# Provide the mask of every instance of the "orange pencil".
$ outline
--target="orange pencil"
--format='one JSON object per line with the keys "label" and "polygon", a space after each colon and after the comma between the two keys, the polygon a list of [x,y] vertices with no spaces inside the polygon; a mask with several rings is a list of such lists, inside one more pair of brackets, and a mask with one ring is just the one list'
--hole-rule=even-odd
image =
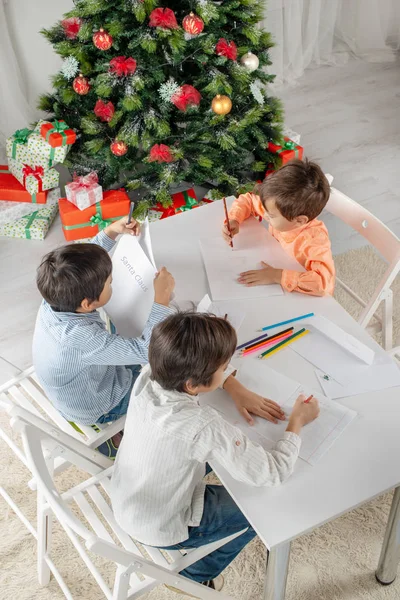
{"label": "orange pencil", "polygon": [[251,353],[255,351],[258,351],[263,349],[269,345],[274,344],[275,342],[283,340],[291,336],[291,332],[283,334],[282,335],[273,339],[267,340],[260,344],[247,350],[242,351],[241,355],[246,356]]}
{"label": "orange pencil", "polygon": [[226,202],[226,198],[224,196],[223,200],[225,215],[227,226],[231,240],[230,243],[231,248],[233,248],[233,238],[229,222],[229,220]]}
{"label": "orange pencil", "polygon": [[313,395],[311,395],[303,402],[305,403],[309,403],[310,401],[313,397]]}

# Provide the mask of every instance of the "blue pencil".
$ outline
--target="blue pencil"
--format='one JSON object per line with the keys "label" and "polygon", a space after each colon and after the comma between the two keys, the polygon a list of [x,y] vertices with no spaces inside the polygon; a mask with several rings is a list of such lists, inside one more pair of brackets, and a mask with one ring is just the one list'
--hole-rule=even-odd
{"label": "blue pencil", "polygon": [[268,326],[262,328],[261,331],[265,331],[271,329],[288,324],[307,318],[314,316],[314,313],[309,313],[304,315],[294,318]]}

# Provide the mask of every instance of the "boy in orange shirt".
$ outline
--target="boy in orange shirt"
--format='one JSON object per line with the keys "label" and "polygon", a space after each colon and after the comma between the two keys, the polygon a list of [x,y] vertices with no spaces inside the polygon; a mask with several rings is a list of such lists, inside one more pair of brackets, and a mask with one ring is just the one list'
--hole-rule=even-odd
{"label": "boy in orange shirt", "polygon": [[[325,175],[317,164],[306,160],[302,161],[295,159],[270,175],[256,187],[255,192],[241,195],[235,200],[229,213],[229,222],[232,236],[238,234],[242,222],[251,216],[262,217],[270,223],[269,231],[280,243],[287,253],[293,257],[305,268],[305,272],[276,269],[263,262],[261,269],[249,271],[240,274],[238,281],[247,286],[265,285],[279,283],[287,292],[295,291],[316,296],[333,295],[335,280],[335,270],[328,232],[324,224],[316,218],[322,211],[329,199],[330,187]],[[227,242],[231,242],[226,221],[223,227],[223,235]]]}

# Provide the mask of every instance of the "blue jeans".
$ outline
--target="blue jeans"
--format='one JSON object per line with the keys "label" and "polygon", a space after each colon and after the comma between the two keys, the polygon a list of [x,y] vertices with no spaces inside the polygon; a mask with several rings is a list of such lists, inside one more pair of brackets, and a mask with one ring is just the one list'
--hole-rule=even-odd
{"label": "blue jeans", "polygon": [[255,537],[256,533],[234,502],[224,487],[215,485],[206,485],[203,516],[199,527],[189,527],[189,538],[183,542],[166,548],[180,550],[197,548],[235,533],[247,528],[247,531],[227,544],[221,547],[184,570],[179,574],[198,582],[202,582],[216,578],[234,559],[247,544]]}
{"label": "blue jeans", "polygon": [[97,421],[97,422],[102,424],[105,423],[118,420],[122,416],[126,415],[128,409],[131,393],[135,382],[140,373],[142,366],[140,365],[127,365],[127,367],[132,373],[132,381],[129,389],[118,405],[113,408],[106,414],[101,416]]}

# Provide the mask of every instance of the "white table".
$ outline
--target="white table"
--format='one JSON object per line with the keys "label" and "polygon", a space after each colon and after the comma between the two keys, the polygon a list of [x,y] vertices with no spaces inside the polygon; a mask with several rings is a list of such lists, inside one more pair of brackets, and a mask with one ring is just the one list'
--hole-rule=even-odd
{"label": "white table", "polygon": [[[269,550],[264,598],[268,600],[284,600],[291,540],[345,513],[400,484],[400,387],[341,400],[347,406],[357,411],[358,416],[316,466],[312,467],[300,459],[293,475],[284,485],[275,489],[256,488],[237,482],[218,464],[212,465],[221,480]],[[165,265],[173,274],[176,280],[175,301],[186,306],[189,301],[198,302],[208,290],[207,280],[199,248],[198,239],[219,234],[223,217],[222,205],[218,203],[151,224],[151,231],[154,254],[158,266]],[[327,317],[380,353],[384,352],[333,298],[316,298],[294,293],[268,298],[235,302],[246,312],[246,318],[239,332],[239,342],[254,338],[261,326],[310,312],[316,312]],[[394,580],[400,553],[400,533],[399,520],[400,492],[397,488],[377,576],[381,582],[388,583]],[[319,388],[313,367],[290,348],[269,358],[268,365],[302,383]],[[256,360],[248,356],[245,360]]]}

